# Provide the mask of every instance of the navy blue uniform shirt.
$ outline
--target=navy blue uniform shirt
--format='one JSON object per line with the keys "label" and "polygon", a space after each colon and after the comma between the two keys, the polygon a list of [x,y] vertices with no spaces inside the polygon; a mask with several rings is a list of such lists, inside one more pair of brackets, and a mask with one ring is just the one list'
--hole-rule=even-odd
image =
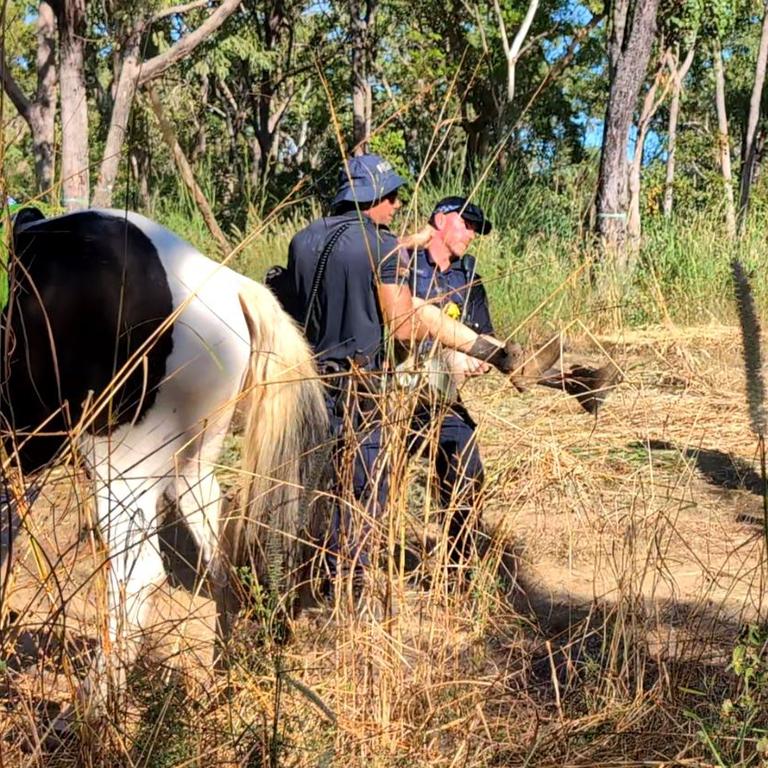
{"label": "navy blue uniform shirt", "polygon": [[[311,340],[319,362],[332,360],[342,362],[356,354],[365,356],[372,367],[381,367],[383,347],[383,321],[377,295],[377,284],[396,284],[400,278],[398,239],[385,227],[378,226],[366,215],[353,211],[342,215],[321,218],[296,234],[290,244],[287,268],[290,280],[298,298],[298,304],[306,309],[309,303],[316,266],[324,246],[341,225],[348,225],[329,257],[317,298],[319,306],[320,326],[319,338]],[[294,318],[303,325],[304,318]]]}
{"label": "navy blue uniform shirt", "polygon": [[[442,271],[431,258],[428,250],[416,250],[411,269],[410,285],[414,295],[426,300],[432,300],[445,311],[459,320],[479,334],[494,334],[486,292],[476,268],[476,258],[468,254],[461,258],[451,262],[447,270]],[[456,306],[449,307],[451,303]]]}

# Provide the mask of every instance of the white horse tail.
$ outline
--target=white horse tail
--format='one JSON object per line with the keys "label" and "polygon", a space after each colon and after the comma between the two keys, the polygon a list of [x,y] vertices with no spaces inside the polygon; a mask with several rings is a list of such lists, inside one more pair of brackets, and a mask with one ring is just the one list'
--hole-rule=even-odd
{"label": "white horse tail", "polygon": [[324,504],[312,502],[314,493],[330,464],[330,434],[323,385],[318,376],[311,350],[301,332],[267,288],[255,282],[247,282],[240,291],[239,297],[250,335],[251,355],[243,396],[247,398],[242,467],[241,524],[235,526],[235,539],[230,541],[235,559],[242,564],[246,552],[261,584],[266,584],[289,613],[297,589],[306,578],[311,540],[321,532]]}

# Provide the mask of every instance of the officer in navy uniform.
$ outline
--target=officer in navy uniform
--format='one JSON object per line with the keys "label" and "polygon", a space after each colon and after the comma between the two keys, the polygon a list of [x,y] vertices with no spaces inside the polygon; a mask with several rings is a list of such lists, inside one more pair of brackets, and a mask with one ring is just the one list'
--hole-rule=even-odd
{"label": "officer in navy uniform", "polygon": [[[475,257],[466,252],[474,236],[488,234],[493,227],[479,206],[469,203],[465,197],[452,196],[439,200],[430,217],[433,234],[427,248],[418,248],[412,256],[410,281],[413,294],[439,307],[444,313],[468,326],[479,334],[494,335],[487,295],[477,270]],[[476,442],[476,424],[452,386],[452,395],[442,399],[438,396],[422,399],[415,409],[414,426],[418,434],[425,434],[436,421],[439,425],[435,468],[441,505],[445,509],[454,506],[449,526],[452,561],[460,561],[468,556],[471,543],[471,527],[467,520],[473,510],[479,515],[478,495],[483,483],[483,466]],[[448,357],[450,372],[455,384],[467,377],[484,373],[490,369],[486,363],[455,352]],[[432,341],[427,340],[420,343],[417,358],[423,361],[431,352]]]}
{"label": "officer in navy uniform", "polygon": [[[521,349],[474,332],[466,326],[446,319],[439,309],[414,299],[408,284],[409,273],[406,256],[389,226],[400,205],[398,190],[406,183],[383,158],[372,154],[350,158],[340,169],[338,191],[332,203],[332,215],[317,220],[295,235],[291,242],[285,278],[294,295],[290,311],[296,321],[305,327],[306,335],[316,353],[320,371],[328,378],[327,403],[333,434],[341,448],[348,437],[353,438],[352,487],[356,500],[364,505],[368,515],[375,517],[384,505],[387,493],[387,474],[378,463],[381,445],[381,423],[376,396],[377,384],[383,366],[385,328],[391,339],[406,344],[431,337],[450,347],[467,352],[507,373],[518,366]],[[359,572],[367,562],[366,530],[351,530],[350,519],[336,507],[330,533],[328,565],[332,576],[339,567],[338,556],[344,554],[344,569]],[[320,280],[317,267],[324,256],[328,260]],[[337,450],[337,481],[342,470],[338,457],[344,452]]]}

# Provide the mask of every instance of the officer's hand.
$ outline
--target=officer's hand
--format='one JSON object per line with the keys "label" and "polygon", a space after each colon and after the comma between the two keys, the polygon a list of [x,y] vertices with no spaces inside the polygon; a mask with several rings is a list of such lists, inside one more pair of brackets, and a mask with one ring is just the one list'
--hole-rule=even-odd
{"label": "officer's hand", "polygon": [[484,361],[472,357],[466,356],[465,367],[465,375],[470,376],[476,376],[488,373],[491,369],[491,365]]}
{"label": "officer's hand", "polygon": [[435,230],[429,225],[427,225],[415,233],[402,236],[399,240],[400,246],[409,250],[426,247],[431,240]]}

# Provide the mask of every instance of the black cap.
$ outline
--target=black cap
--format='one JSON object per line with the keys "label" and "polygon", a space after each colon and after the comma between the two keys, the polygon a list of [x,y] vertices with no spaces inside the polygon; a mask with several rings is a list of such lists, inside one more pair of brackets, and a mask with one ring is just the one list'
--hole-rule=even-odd
{"label": "black cap", "polygon": [[468,202],[467,198],[458,196],[450,196],[442,199],[436,204],[431,214],[430,221],[433,221],[435,215],[439,213],[445,213],[458,212],[464,220],[475,225],[476,230],[480,235],[486,235],[492,231],[492,223],[485,217],[484,213],[480,207],[474,204]]}

